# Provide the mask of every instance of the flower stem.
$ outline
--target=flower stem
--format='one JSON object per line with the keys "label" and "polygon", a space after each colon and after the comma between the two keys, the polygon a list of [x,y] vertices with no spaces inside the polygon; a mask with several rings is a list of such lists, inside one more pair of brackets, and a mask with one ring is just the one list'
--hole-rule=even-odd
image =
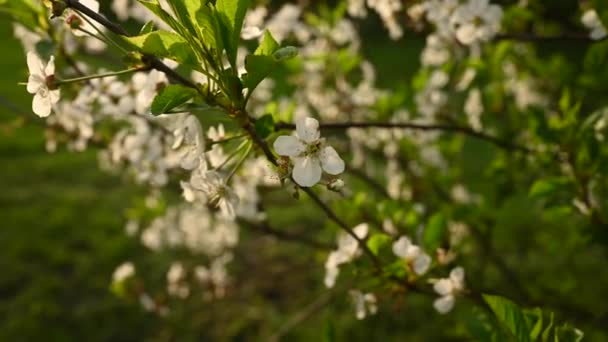
{"label": "flower stem", "polygon": [[237,163],[231,172],[227,177],[225,182],[228,183],[229,181],[236,172],[241,166],[246,159],[250,152],[252,148],[252,143],[249,141],[248,140],[249,143],[245,152],[241,158]]}
{"label": "flower stem", "polygon": [[91,75],[68,79],[55,81],[55,85],[59,86],[60,85],[79,82],[85,81],[93,79],[102,78],[121,75],[135,72],[145,70],[148,68],[139,68],[132,68],[114,72],[110,72],[106,73]]}

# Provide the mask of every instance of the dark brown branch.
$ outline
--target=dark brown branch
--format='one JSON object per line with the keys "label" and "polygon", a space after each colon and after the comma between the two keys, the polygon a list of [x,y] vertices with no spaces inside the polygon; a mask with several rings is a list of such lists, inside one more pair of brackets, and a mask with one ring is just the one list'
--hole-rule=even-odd
{"label": "dark brown branch", "polygon": [[276,229],[270,226],[268,222],[264,222],[256,223],[244,220],[239,220],[239,224],[240,223],[250,230],[259,232],[263,234],[272,236],[284,241],[298,243],[312,247],[317,249],[326,250],[331,250],[336,248],[335,245],[315,240],[306,236],[285,231]]}
{"label": "dark brown branch", "polygon": [[[428,124],[406,123],[374,122],[345,122],[343,123],[330,123],[320,124],[320,129],[325,130],[337,130],[353,128],[374,128],[397,129],[410,129],[428,131],[439,131],[454,132],[463,134],[483,140],[487,141],[497,146],[507,150],[520,151],[526,153],[535,153],[532,149],[503,140],[499,138],[468,127],[442,124]],[[275,129],[295,129],[295,124],[280,122],[275,125]]]}
{"label": "dark brown branch", "polygon": [[[85,15],[105,27],[114,34],[127,37],[133,36],[118,24],[113,22],[96,12],[83,5],[77,0],[64,0],[67,7],[75,10]],[[191,81],[185,78],[169,67],[157,58],[157,57],[149,55],[144,55],[142,61],[149,64],[152,68],[164,73],[171,79],[185,86],[199,90],[197,86]]]}
{"label": "dark brown branch", "polygon": [[349,167],[346,171],[351,174],[355,177],[363,181],[371,186],[371,188],[381,195],[387,198],[391,198],[385,187],[377,181],[368,175],[364,171],[355,168]]}
{"label": "dark brown branch", "polygon": [[558,42],[569,41],[590,43],[599,42],[605,39],[594,40],[590,38],[588,33],[568,33],[552,36],[542,36],[531,33],[507,33],[505,34],[500,34],[494,37],[494,40],[498,41],[503,40],[512,40],[530,42]]}

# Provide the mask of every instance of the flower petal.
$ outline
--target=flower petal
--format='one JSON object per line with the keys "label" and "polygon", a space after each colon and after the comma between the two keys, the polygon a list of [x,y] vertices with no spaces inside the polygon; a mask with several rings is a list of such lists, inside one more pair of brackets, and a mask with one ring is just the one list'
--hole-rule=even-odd
{"label": "flower petal", "polygon": [[402,236],[402,237],[395,242],[394,242],[392,247],[393,253],[397,256],[401,258],[405,258],[407,255],[408,250],[411,245],[411,242],[408,237],[404,236]]}
{"label": "flower petal", "polygon": [[452,293],[453,287],[453,285],[450,279],[444,279],[446,278],[438,280],[433,287],[436,293],[437,293],[442,296],[448,295],[448,294]]}
{"label": "flower petal", "polygon": [[41,93],[36,93],[38,94],[35,94],[33,99],[32,108],[33,112],[40,117],[46,117],[50,115],[51,111],[51,102],[49,97],[45,97],[40,94]]}
{"label": "flower petal", "polygon": [[55,60],[54,56],[51,56],[47,65],[44,71],[45,76],[49,76],[54,75],[55,71]]}
{"label": "flower petal", "polygon": [[38,55],[34,52],[28,52],[26,58],[27,56],[27,63],[30,75],[39,75],[44,78],[43,69],[44,71],[44,66],[42,61]]}
{"label": "flower petal", "polygon": [[294,157],[300,154],[305,151],[306,147],[297,137],[291,136],[279,136],[275,141],[273,145],[274,148],[277,153],[282,156],[287,156]]}
{"label": "flower petal", "polygon": [[37,74],[31,74],[28,78],[27,88],[27,92],[31,94],[35,94],[39,91],[41,87],[46,87],[45,81],[42,76],[41,76]]}
{"label": "flower petal", "polygon": [[322,172],[319,160],[317,158],[301,157],[303,158],[297,157],[294,160],[293,177],[297,184],[303,187],[310,187],[314,185],[320,181]]}
{"label": "flower petal", "polygon": [[428,254],[424,253],[415,259],[413,264],[414,272],[418,275],[423,275],[429,268],[431,264],[432,259],[431,258]]}
{"label": "flower petal", "polygon": [[327,173],[332,175],[336,175],[344,172],[345,164],[333,147],[329,146],[323,148],[321,152],[319,157],[321,161],[323,169]]}
{"label": "flower petal", "polygon": [[452,309],[454,305],[454,297],[450,295],[448,295],[435,300],[433,304],[434,308],[441,314],[445,314],[452,310]]}
{"label": "flower petal", "polygon": [[319,128],[319,122],[313,118],[308,117],[301,119],[296,122],[296,129],[298,137],[307,143],[311,143],[319,139],[320,135]]}

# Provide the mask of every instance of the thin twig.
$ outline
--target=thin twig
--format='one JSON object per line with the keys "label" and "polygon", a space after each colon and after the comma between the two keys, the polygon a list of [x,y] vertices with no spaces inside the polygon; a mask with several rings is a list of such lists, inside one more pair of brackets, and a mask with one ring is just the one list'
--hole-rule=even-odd
{"label": "thin twig", "polygon": [[[121,36],[130,37],[133,36],[118,24],[113,22],[96,12],[88,8],[77,0],[65,0],[66,6],[75,10],[85,15],[105,27],[110,31]],[[142,61],[149,64],[153,68],[166,74],[171,79],[185,86],[196,89],[197,91],[201,91],[193,82],[185,78],[162,62],[157,57],[149,55],[143,55]]]}
{"label": "thin twig", "polygon": [[286,231],[277,229],[270,226],[268,222],[264,222],[256,223],[241,219],[239,222],[248,229],[272,236],[280,240],[302,244],[311,247],[318,249],[325,250],[330,250],[335,249],[335,245],[315,240],[307,236]]}
{"label": "thin twig", "polygon": [[[319,128],[323,130],[339,130],[353,128],[374,128],[397,129],[411,129],[427,131],[443,131],[460,133],[483,140],[487,141],[499,147],[509,150],[515,150],[527,153],[534,153],[534,150],[524,146],[518,145],[502,139],[468,127],[442,124],[429,124],[407,123],[375,122],[344,122],[342,123],[328,123],[320,124]],[[295,129],[295,124],[280,122],[275,125],[275,130],[286,129]]]}
{"label": "thin twig", "polygon": [[567,33],[558,35],[550,36],[546,36],[538,35],[531,33],[507,33],[505,34],[500,34],[494,37],[494,40],[500,41],[501,40],[511,40],[531,42],[553,42],[570,41],[574,41],[590,43],[598,42],[604,39],[594,40],[590,38],[588,33]]}

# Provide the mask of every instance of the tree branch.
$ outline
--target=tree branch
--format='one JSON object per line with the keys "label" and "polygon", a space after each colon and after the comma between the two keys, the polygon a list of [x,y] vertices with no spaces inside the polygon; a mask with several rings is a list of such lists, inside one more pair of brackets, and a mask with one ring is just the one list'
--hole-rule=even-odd
{"label": "tree branch", "polygon": [[276,229],[270,226],[268,222],[255,223],[245,220],[239,220],[239,222],[251,230],[275,237],[281,240],[298,243],[312,247],[317,249],[326,250],[330,250],[335,249],[335,245],[315,240],[306,236]]}
{"label": "tree branch", "polygon": [[[526,153],[534,153],[535,151],[527,147],[515,144],[510,142],[474,129],[467,127],[442,124],[429,124],[407,123],[373,122],[346,122],[342,123],[328,123],[320,124],[320,129],[331,130],[339,130],[353,128],[374,128],[397,129],[410,129],[428,131],[439,131],[454,132],[463,134],[489,142],[501,148],[514,151],[518,151]],[[285,129],[295,129],[295,124],[280,122],[274,125],[276,130]]]}
{"label": "tree branch", "polygon": [[[105,27],[114,34],[127,37],[133,36],[123,28],[120,25],[109,20],[100,14],[88,8],[77,0],[64,0],[67,7],[77,11],[83,14]],[[171,79],[185,86],[199,90],[195,83],[187,79],[169,67],[156,57],[151,55],[144,55],[142,59],[143,62],[149,64],[152,68],[164,73]]]}
{"label": "tree branch", "polygon": [[605,39],[594,40],[590,38],[588,33],[565,33],[560,35],[550,36],[543,36],[537,35],[533,33],[507,33],[505,34],[500,34],[494,37],[494,40],[498,41],[503,40],[511,40],[531,42],[555,42],[568,41],[581,42],[592,43],[599,42]]}

